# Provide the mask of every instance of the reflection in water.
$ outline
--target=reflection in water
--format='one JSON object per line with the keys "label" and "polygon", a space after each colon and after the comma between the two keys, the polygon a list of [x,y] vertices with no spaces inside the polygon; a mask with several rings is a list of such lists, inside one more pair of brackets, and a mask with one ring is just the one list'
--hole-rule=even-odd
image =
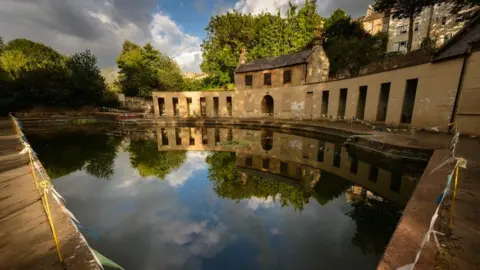
{"label": "reflection in water", "polygon": [[396,164],[389,166],[386,161],[365,160],[351,157],[339,141],[326,138],[310,138],[266,130],[262,131],[220,128],[160,128],[155,133],[157,138],[122,136],[109,136],[96,131],[85,131],[27,135],[59,191],[67,200],[72,211],[84,225],[99,235],[99,242],[86,236],[92,246],[128,269],[371,269],[375,267],[396,226],[404,206],[415,186],[415,179],[421,174],[421,170],[411,170],[424,165]]}

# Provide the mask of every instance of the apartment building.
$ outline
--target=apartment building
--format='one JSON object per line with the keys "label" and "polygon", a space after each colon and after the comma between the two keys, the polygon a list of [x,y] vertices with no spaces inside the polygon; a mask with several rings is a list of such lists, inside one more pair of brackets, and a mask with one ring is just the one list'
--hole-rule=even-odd
{"label": "apartment building", "polygon": [[[435,42],[435,46],[440,47],[464,26],[464,18],[462,14],[451,14],[452,5],[448,3],[440,3],[423,10],[419,16],[414,20],[413,32],[412,50],[416,50],[420,49],[422,41],[429,35]],[[374,12],[372,7],[368,5],[366,15],[356,19],[356,21],[361,22],[366,31],[373,35],[381,32],[388,33],[388,39],[387,52],[406,52],[408,40],[409,22],[409,18],[401,19],[395,19],[391,16],[384,15],[386,14]]]}

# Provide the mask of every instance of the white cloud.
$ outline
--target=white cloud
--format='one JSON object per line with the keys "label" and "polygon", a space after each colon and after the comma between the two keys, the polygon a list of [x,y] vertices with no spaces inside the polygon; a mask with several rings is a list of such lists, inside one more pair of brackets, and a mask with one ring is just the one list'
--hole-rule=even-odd
{"label": "white cloud", "polygon": [[165,179],[170,186],[175,187],[179,187],[183,185],[196,171],[206,169],[208,165],[205,163],[205,159],[208,153],[204,152],[187,152],[187,157],[185,163],[179,168],[175,171],[167,175]]}
{"label": "white cloud", "polygon": [[153,19],[150,24],[149,29],[153,42],[152,44],[163,52],[173,57],[184,71],[199,71],[199,65],[201,62],[201,40],[196,36],[188,34],[169,17],[165,13],[159,12],[153,15]]}
{"label": "white cloud", "polygon": [[264,0],[260,1],[256,0],[240,0],[235,4],[234,9],[242,13],[247,13],[258,14],[263,12],[276,13],[279,9],[282,15],[288,9],[288,5],[289,1],[293,4],[299,5],[304,3],[304,0]]}
{"label": "white cloud", "polygon": [[269,196],[267,198],[251,197],[251,198],[247,200],[247,205],[250,209],[255,210],[259,209],[260,208],[270,208],[274,206],[275,204],[275,197]]}

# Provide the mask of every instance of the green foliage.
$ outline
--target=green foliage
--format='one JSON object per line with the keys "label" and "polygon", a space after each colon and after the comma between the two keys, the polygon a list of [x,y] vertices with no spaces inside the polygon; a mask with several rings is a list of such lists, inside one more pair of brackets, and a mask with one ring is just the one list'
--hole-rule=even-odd
{"label": "green foliage", "polygon": [[435,48],[436,40],[434,38],[430,37],[426,37],[422,40],[421,45],[420,45],[422,50],[431,51],[433,51]]}
{"label": "green foliage", "polygon": [[388,38],[385,34],[379,34],[372,36],[364,30],[362,25],[357,22],[352,22],[350,17],[341,9],[337,9],[332,13],[331,17],[326,20],[325,27],[325,40],[324,47],[330,62],[330,73],[333,77],[339,73],[346,73],[353,76],[358,75],[361,68],[373,62],[380,60],[386,49]]}
{"label": "green foliage", "polygon": [[186,158],[186,151],[158,151],[157,142],[146,140],[141,140],[139,141],[132,141],[127,149],[130,153],[130,161],[133,167],[137,169],[141,177],[156,176],[163,179],[172,171],[179,168],[184,162]]}
{"label": "green foliage", "polygon": [[0,56],[0,83],[4,89],[0,95],[2,113],[14,110],[28,108],[34,105],[59,106],[65,106],[78,107],[84,105],[93,105],[102,101],[106,83],[100,73],[95,56],[89,51],[75,54],[71,57],[63,56],[51,48],[43,44],[24,39],[15,39],[5,45]]}
{"label": "green foliage", "polygon": [[151,97],[152,91],[174,91],[181,90],[183,85],[183,79],[181,71],[179,67],[175,61],[166,55],[153,48],[152,44],[147,44],[143,47],[127,40],[123,45],[122,51],[117,59],[118,68],[120,69],[118,83],[121,89],[126,96],[132,96]]}
{"label": "green foliage", "polygon": [[110,137],[104,134],[96,133],[90,133],[83,131],[75,131],[73,132],[62,132],[51,134],[28,134],[27,136],[33,148],[37,153],[49,176],[53,179],[64,176],[79,170],[84,170],[89,174],[97,178],[108,179],[113,175],[114,169],[114,161],[116,157],[117,149],[123,139],[119,137]]}
{"label": "green foliage", "polygon": [[407,44],[407,52],[410,52],[412,47],[414,19],[427,7],[439,2],[445,2],[440,0],[374,0],[374,9],[379,12],[387,13],[392,15],[393,19],[402,19],[406,18],[409,19],[408,41]]}
{"label": "green foliage", "polygon": [[313,31],[322,19],[316,12],[316,5],[315,1],[308,1],[302,8],[298,9],[298,7],[291,4],[285,18],[282,18],[279,13],[275,15],[264,13],[254,16],[250,14],[242,14],[235,11],[212,17],[207,28],[207,37],[202,44],[203,54],[203,61],[201,65],[202,70],[212,76],[217,83],[217,87],[223,85],[234,82],[234,71],[238,64],[241,49],[246,48],[249,60],[280,55],[298,51],[304,49],[311,41],[313,37]]}

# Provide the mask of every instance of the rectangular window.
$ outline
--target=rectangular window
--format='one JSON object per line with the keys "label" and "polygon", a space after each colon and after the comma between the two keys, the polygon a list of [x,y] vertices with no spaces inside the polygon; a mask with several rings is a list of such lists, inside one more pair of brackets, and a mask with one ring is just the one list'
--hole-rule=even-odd
{"label": "rectangular window", "polygon": [[214,115],[217,116],[219,115],[219,97],[213,97],[214,111]]}
{"label": "rectangular window", "polygon": [[388,105],[389,95],[391,84],[390,82],[386,83],[382,83],[381,85],[381,89],[380,93],[379,102],[377,110],[377,121],[378,121],[382,122],[386,120],[386,117]]}
{"label": "rectangular window", "polygon": [[187,110],[188,116],[191,116],[192,114],[191,109],[192,111],[192,98],[186,98],[187,104]]}
{"label": "rectangular window", "polygon": [[176,141],[176,145],[182,145],[182,141],[180,135],[180,128],[175,128],[175,135]]}
{"label": "rectangular window", "polygon": [[357,174],[358,172],[358,160],[354,159],[351,160],[350,172],[353,174]]}
{"label": "rectangular window", "polygon": [[264,85],[267,85],[268,86],[272,84],[271,81],[271,73],[264,73]]}
{"label": "rectangular window", "polygon": [[348,90],[347,88],[344,88],[340,89],[340,97],[339,101],[338,116],[343,117],[345,116],[346,105],[347,101],[347,96]]}
{"label": "rectangular window", "polygon": [[288,163],[282,161],[280,164],[280,173],[283,174],[287,174],[288,172]]}
{"label": "rectangular window", "polygon": [[407,80],[406,90],[405,91],[402,109],[401,122],[402,123],[411,123],[414,109],[414,105],[417,87],[418,83],[418,79],[409,79],[411,80]]}
{"label": "rectangular window", "polygon": [[334,151],[334,155],[333,166],[337,168],[340,168],[341,158],[341,144],[336,144],[335,147]]}
{"label": "rectangular window", "polygon": [[442,17],[441,23],[442,27],[444,24],[445,26],[447,22],[447,18],[445,15],[444,17]]}
{"label": "rectangular window", "polygon": [[388,33],[389,29],[389,24],[390,23],[387,22],[383,23],[382,32],[384,33]]}
{"label": "rectangular window", "polygon": [[175,116],[179,116],[179,109],[178,102],[178,98],[172,98],[173,107],[174,115]]}
{"label": "rectangular window", "polygon": [[291,83],[292,75],[292,70],[285,70],[283,74],[283,82],[284,84]]}
{"label": "rectangular window", "polygon": [[208,143],[208,133],[207,128],[202,128],[202,143],[203,145],[207,145]]}
{"label": "rectangular window", "polygon": [[370,166],[369,176],[368,180],[369,180],[375,183],[377,182],[379,170],[378,167],[372,166]]}
{"label": "rectangular window", "polygon": [[206,114],[206,99],[205,97],[201,97],[200,100],[200,104],[201,116],[206,116],[207,112]]}
{"label": "rectangular window", "polygon": [[166,132],[165,128],[162,128],[161,131],[162,141],[162,145],[167,146],[169,144],[167,132]]}
{"label": "rectangular window", "polygon": [[419,22],[416,22],[414,26],[414,31],[417,32],[419,31]]}
{"label": "rectangular window", "polygon": [[329,96],[329,92],[328,90],[324,90],[322,93],[322,101],[321,114],[324,115],[328,115],[328,110]]}
{"label": "rectangular window", "polygon": [[220,142],[220,130],[217,128],[215,128],[215,143],[217,146]]}
{"label": "rectangular window", "polygon": [[227,112],[228,116],[231,116],[232,114],[232,97],[226,97],[227,107]]}
{"label": "rectangular window", "polygon": [[269,169],[270,167],[270,160],[268,159],[263,159],[262,166],[263,169]]}
{"label": "rectangular window", "polygon": [[192,135],[192,129],[194,128],[189,128],[189,145],[193,146],[194,144],[195,146],[195,139]]}
{"label": "rectangular window", "polygon": [[407,48],[406,45],[407,47],[407,41],[401,41],[403,42],[398,42],[393,44],[393,51],[396,52],[406,52]]}
{"label": "rectangular window", "polygon": [[159,112],[160,116],[164,116],[165,114],[165,99],[163,98],[158,98]]}
{"label": "rectangular window", "polygon": [[245,75],[245,86],[252,86],[253,84],[253,75]]}
{"label": "rectangular window", "polygon": [[396,34],[397,36],[400,35],[406,34],[408,31],[408,27],[405,25],[401,25],[403,26],[397,26],[396,29]]}
{"label": "rectangular window", "polygon": [[365,109],[367,94],[367,92],[368,86],[360,86],[359,91],[358,103],[357,104],[356,118],[362,120],[364,119]]}
{"label": "rectangular window", "polygon": [[246,157],[245,163],[246,167],[252,167],[253,165],[253,158],[249,156],[250,157]]}
{"label": "rectangular window", "polygon": [[391,174],[393,175],[392,176],[390,185],[390,189],[395,192],[400,193],[401,188],[401,184],[402,180],[401,179],[402,175],[399,173],[395,172]]}
{"label": "rectangular window", "polygon": [[319,145],[318,149],[317,160],[319,162],[324,162],[324,158],[325,148],[326,147],[325,142],[319,141]]}

